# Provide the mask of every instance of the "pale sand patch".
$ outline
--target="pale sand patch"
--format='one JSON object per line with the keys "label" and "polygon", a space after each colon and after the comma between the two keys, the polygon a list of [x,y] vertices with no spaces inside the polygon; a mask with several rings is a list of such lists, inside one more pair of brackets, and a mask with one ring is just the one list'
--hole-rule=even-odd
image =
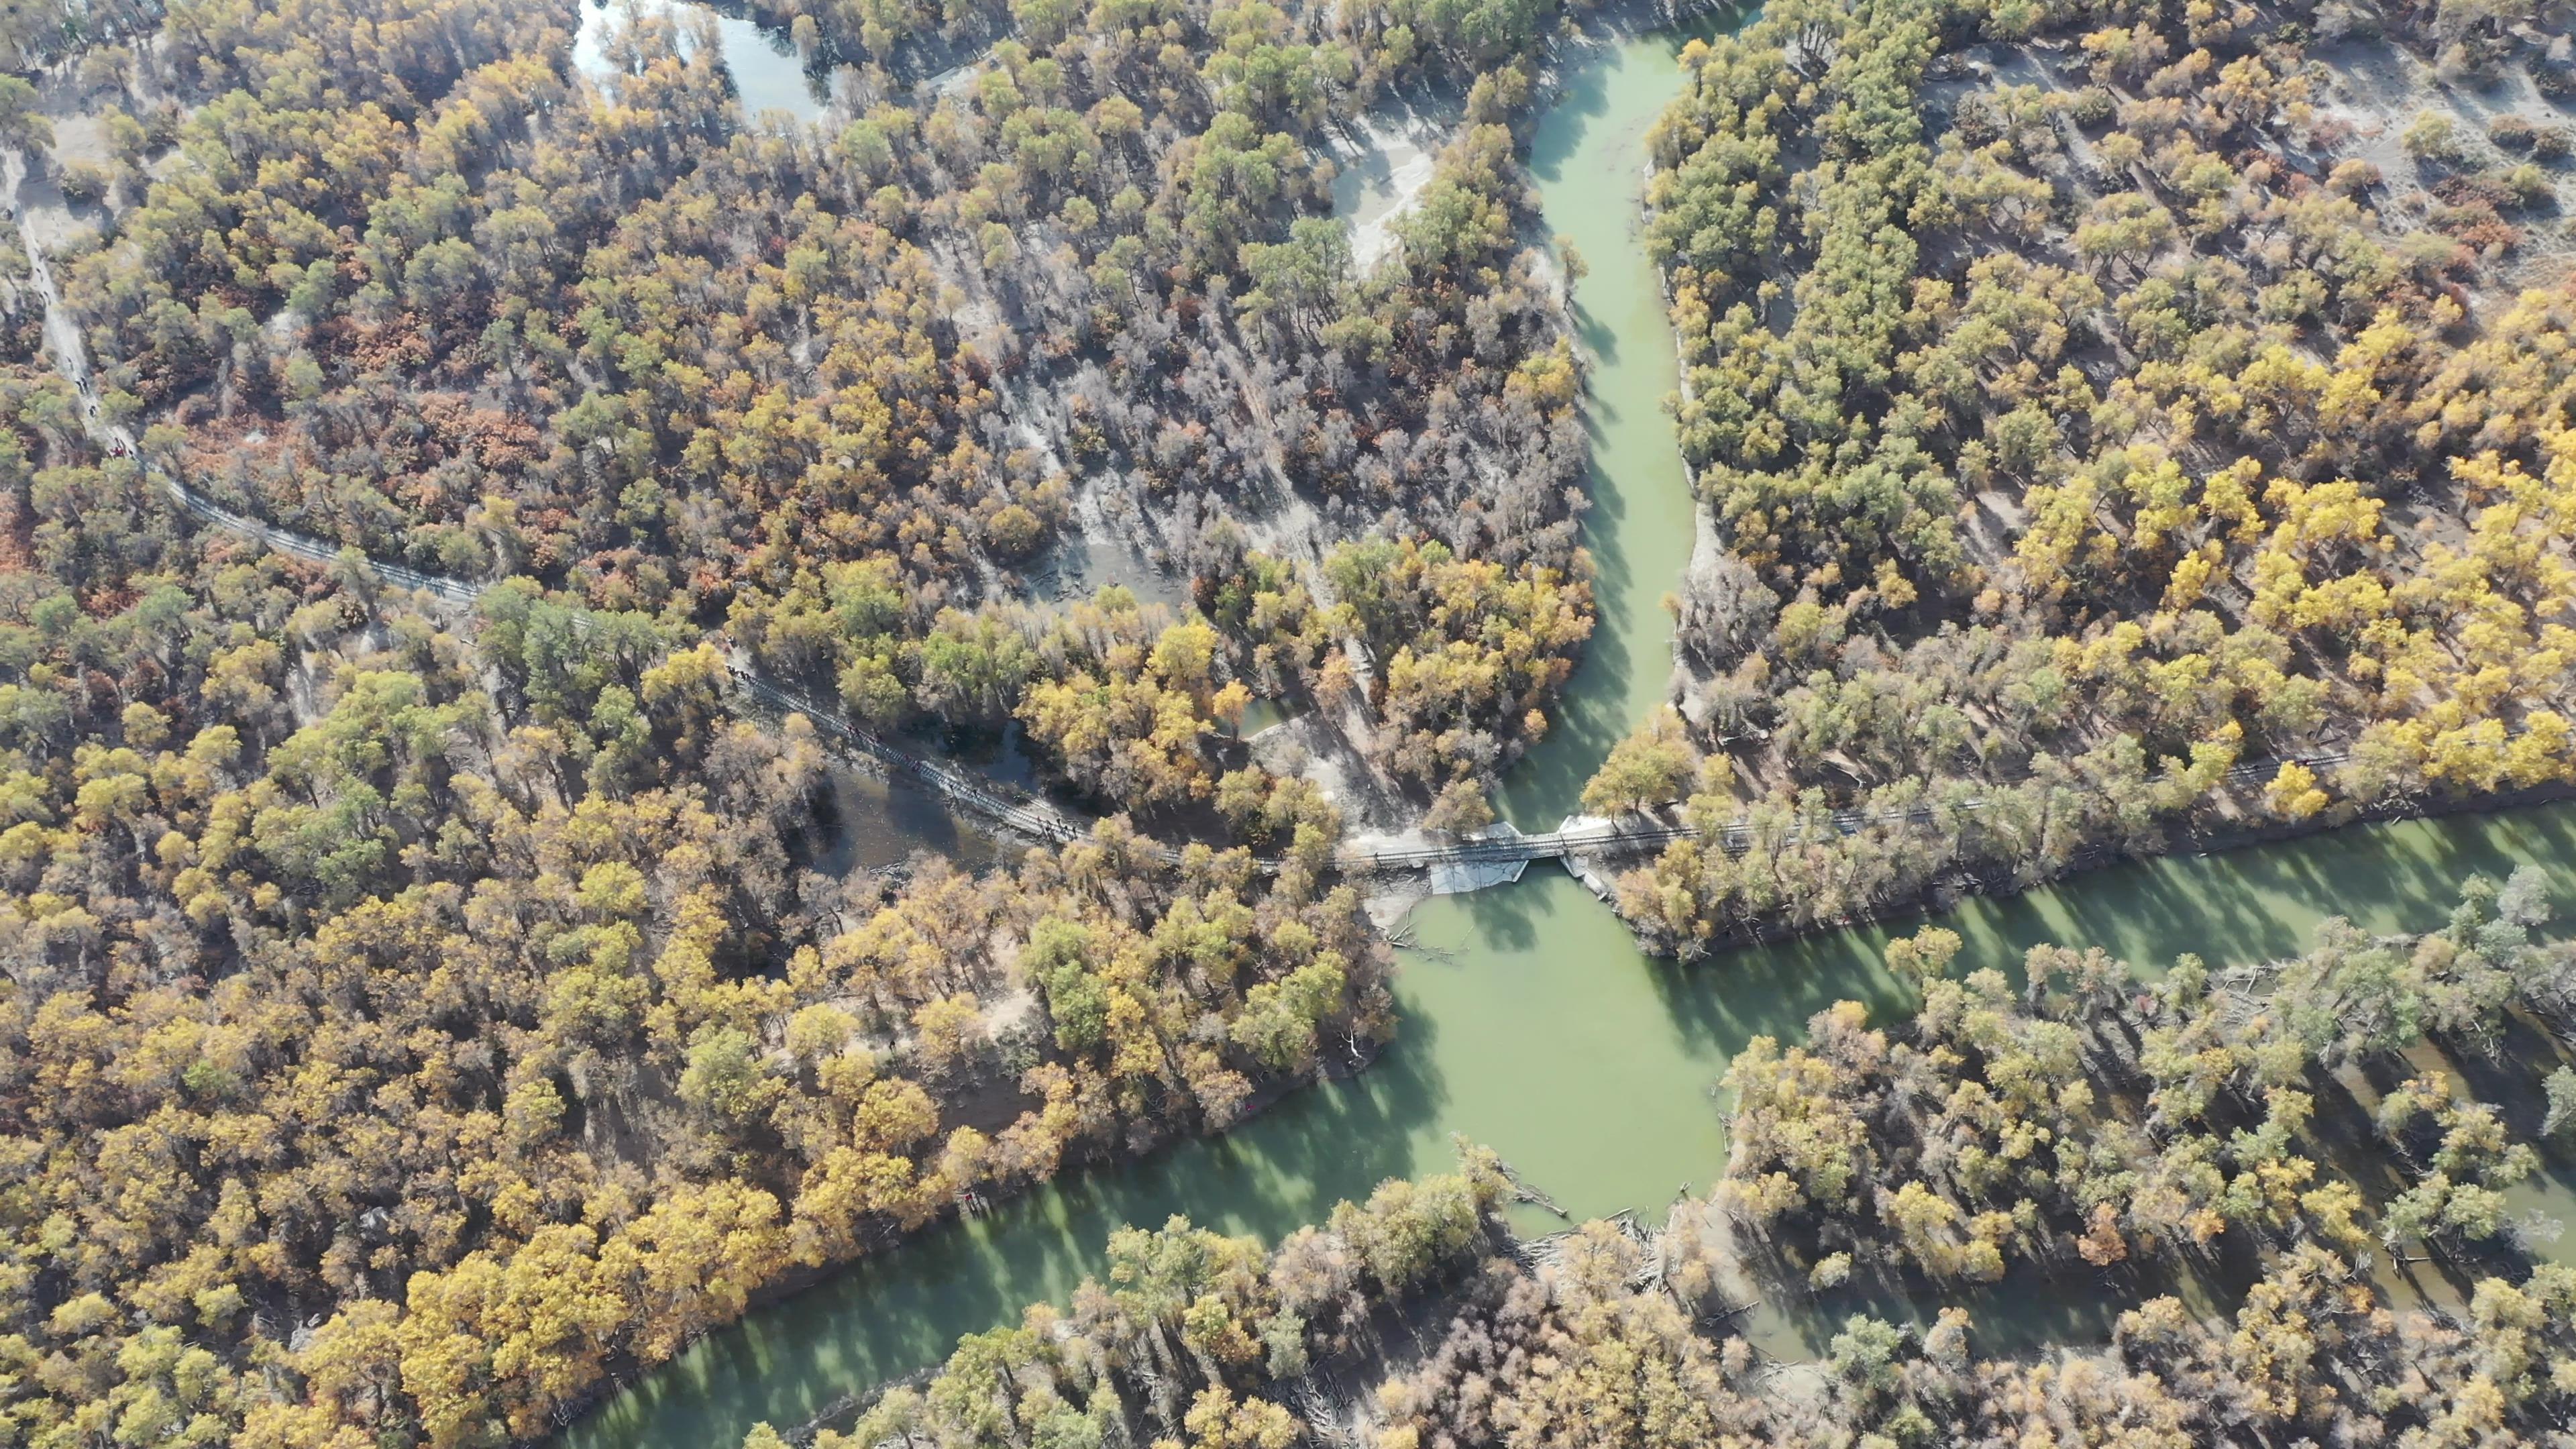
{"label": "pale sand patch", "polygon": [[1441,138],[1433,127],[1418,121],[1372,119],[1361,124],[1353,140],[1362,144],[1343,153],[1341,170],[1334,183],[1334,215],[1351,227],[1351,248],[1356,268],[1364,274],[1396,244],[1391,224],[1409,209],[1436,170],[1436,154]]}

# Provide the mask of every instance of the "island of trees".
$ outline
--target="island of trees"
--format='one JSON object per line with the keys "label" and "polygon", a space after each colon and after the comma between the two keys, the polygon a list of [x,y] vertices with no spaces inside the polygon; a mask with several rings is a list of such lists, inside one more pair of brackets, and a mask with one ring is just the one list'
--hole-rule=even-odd
{"label": "island of trees", "polygon": [[2176,838],[2286,829],[2564,786],[2570,781],[2571,489],[2569,294],[2549,260],[2571,130],[2552,100],[2576,87],[2565,54],[2512,7],[1867,2],[1770,4],[1746,30],[1688,50],[1686,91],[1657,127],[1649,243],[1667,278],[1685,362],[1678,426],[1711,526],[1676,605],[1682,681],[1678,713],[1646,722],[1593,779],[1586,802],[1605,813],[1670,805],[1703,824],[1749,819],[1755,847],[1739,856],[1687,841],[1618,882],[1619,906],[1653,947],[1688,954],[1753,925],[1830,923],[1964,876],[2011,887]]}
{"label": "island of trees", "polygon": [[63,383],[8,382],[18,483],[40,511],[30,542],[50,572],[11,574],[26,622],[0,625],[14,681],[0,687],[8,805],[0,862],[15,909],[0,919],[0,1100],[7,1103],[6,1421],[20,1444],[342,1443],[352,1432],[441,1445],[533,1438],[621,1366],[658,1361],[774,1284],[847,1260],[980,1196],[1051,1177],[1068,1158],[1132,1154],[1176,1132],[1224,1128],[1273,1087],[1350,1060],[1392,1027],[1383,949],[1343,887],[1296,863],[1264,875],[1241,847],[1160,866],[1118,825],[981,880],[926,859],[903,880],[819,873],[823,753],[801,719],[780,728],[734,715],[711,647],[677,647],[657,621],[496,590],[462,635],[337,571],[301,568],[220,535],[191,535],[129,460],[67,457],[25,474]]}

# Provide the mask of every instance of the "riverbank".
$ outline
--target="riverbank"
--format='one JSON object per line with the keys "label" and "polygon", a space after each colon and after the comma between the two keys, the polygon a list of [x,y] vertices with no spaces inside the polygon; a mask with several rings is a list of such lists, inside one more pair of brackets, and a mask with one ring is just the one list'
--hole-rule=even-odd
{"label": "riverbank", "polygon": [[[1202,1226],[1274,1240],[1387,1179],[1447,1170],[1453,1133],[1489,1144],[1578,1220],[1669,1203],[1679,1186],[1703,1193],[1722,1169],[1728,1144],[1711,1088],[1752,1035],[1800,1040],[1808,1017],[1841,999],[1860,1001],[1878,1021],[1911,1011],[1912,996],[1880,963],[1890,923],[1723,950],[1694,967],[1647,957],[1571,876],[1545,870],[1510,888],[1423,903],[1395,985],[1401,1029],[1369,1071],[1291,1094],[1231,1133],[1177,1143],[1140,1162],[1068,1174],[977,1219],[937,1227],[707,1338],[566,1433],[566,1449],[693,1449],[735,1443],[752,1422],[802,1423],[841,1397],[937,1363],[960,1336],[1009,1322],[1026,1302],[1064,1300],[1114,1229],[1183,1214]],[[2188,950],[2219,966],[2268,960],[2305,950],[2325,916],[2343,913],[2368,932],[2426,929],[2444,920],[2466,873],[2504,874],[2524,860],[2576,859],[2576,803],[2373,826],[2232,852],[2122,864],[2006,898],[1969,898],[1928,918],[1963,936],[1962,965],[2014,969],[2033,943],[2092,943],[2133,962],[2163,963]],[[2061,1304],[2026,1294],[1978,1297],[1980,1335],[1999,1346],[2074,1333]],[[1820,1324],[1777,1304],[1746,1325],[1758,1347],[1787,1360],[1821,1351]],[[1556,1221],[1523,1209],[1516,1220],[1536,1234]]]}
{"label": "riverbank", "polygon": [[[2385,801],[2299,822],[2268,815],[2257,808],[2260,790],[2237,791],[2233,821],[2182,833],[2158,850],[2133,851],[2100,842],[2081,846],[2064,868],[2028,880],[2012,870],[1967,871],[1936,879],[1920,891],[1875,902],[1867,909],[1825,923],[1801,922],[1781,913],[1731,925],[1702,942],[1702,951],[1773,942],[1876,923],[1891,923],[1938,914],[1971,897],[2002,899],[2034,889],[2068,883],[2089,872],[2172,857],[2198,857],[2325,836],[2360,826],[2424,821],[2518,810],[2576,799],[2576,786],[2555,782],[2527,789],[2483,795]],[[1641,867],[1629,856],[1624,871],[1619,858],[1577,854],[1564,857],[1564,868],[1600,901],[1616,910],[1621,879]],[[1666,956],[1642,929],[1631,933],[1640,952]],[[1381,915],[1372,901],[1372,919]]]}
{"label": "riverbank", "polygon": [[1661,601],[1687,568],[1694,539],[1694,504],[1688,473],[1661,403],[1681,382],[1661,280],[1643,252],[1646,137],[1681,82],[1675,59],[1687,40],[1740,23],[1742,12],[1722,10],[1653,35],[1600,27],[1569,47],[1548,73],[1549,110],[1531,141],[1528,163],[1550,231],[1572,243],[1587,265],[1569,289],[1576,336],[1585,356],[1585,411],[1591,449],[1582,540],[1593,567],[1597,626],[1546,736],[1515,765],[1497,795],[1498,813],[1525,831],[1552,829],[1579,810],[1582,786],[1611,747],[1667,697],[1674,660],[1673,620]]}
{"label": "riverbank", "polygon": [[[1353,1040],[1325,1060],[1316,1077],[1263,1082],[1241,1106],[1239,1117],[1223,1132],[1188,1136],[1167,1134],[1138,1150],[1122,1153],[1098,1149],[1067,1157],[1054,1179],[1018,1184],[1006,1192],[978,1192],[975,1210],[956,1209],[912,1232],[881,1224],[861,1256],[818,1268],[793,1268],[749,1293],[742,1317],[695,1339],[674,1359],[650,1366],[629,1361],[616,1366],[599,1391],[561,1417],[556,1443],[567,1448],[597,1442],[585,1427],[618,1417],[635,1397],[654,1398],[668,1375],[730,1335],[749,1332],[761,1316],[793,1312],[801,1302],[894,1256],[918,1251],[927,1239],[947,1245],[950,1234],[976,1235],[981,1222],[1020,1212],[1066,1183],[1090,1176],[1125,1174],[1159,1157],[1218,1142],[1300,1094],[1347,1081],[1369,1069],[1389,1044],[1383,1040]],[[935,1356],[917,1360],[910,1368],[848,1385],[826,1402],[804,1409],[799,1435],[847,1420],[852,1414],[891,1389],[925,1380],[938,1364]],[[637,1440],[610,1438],[611,1443],[637,1442],[681,1449],[681,1444],[655,1436]],[[728,1449],[740,1438],[738,1433],[719,1446]],[[973,1328],[948,1336],[943,1345]],[[1096,1256],[1100,1242],[1088,1245]]]}

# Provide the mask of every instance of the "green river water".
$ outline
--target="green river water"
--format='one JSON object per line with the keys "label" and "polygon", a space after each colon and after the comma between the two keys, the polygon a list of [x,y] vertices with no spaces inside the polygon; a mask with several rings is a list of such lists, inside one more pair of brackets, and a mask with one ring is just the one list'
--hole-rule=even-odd
{"label": "green river water", "polygon": [[[755,1421],[799,1425],[841,1396],[937,1362],[961,1335],[1012,1321],[1027,1302],[1065,1299],[1117,1226],[1184,1214],[1204,1226],[1274,1238],[1391,1178],[1447,1169],[1453,1132],[1488,1144],[1577,1216],[1664,1207],[1681,1187],[1704,1191],[1721,1167],[1725,1142],[1711,1088],[1748,1037],[1797,1033],[1808,1016],[1839,998],[1863,1000],[1881,1020],[1908,1004],[1876,959],[1889,931],[1875,927],[1730,952],[1686,967],[1643,957],[1610,912],[1571,877],[1541,864],[1519,885],[1422,905],[1398,982],[1401,1035],[1359,1076],[1299,1091],[1224,1138],[1186,1143],[1131,1166],[1078,1172],[970,1222],[945,1224],[710,1337],[567,1431],[568,1449],[729,1449]],[[1674,385],[1674,357],[1653,278],[1634,237],[1644,130],[1675,89],[1672,40],[1644,38],[1594,52],[1541,127],[1532,155],[1550,229],[1571,236],[1593,268],[1577,296],[1592,372],[1596,504],[1586,537],[1600,568],[1601,622],[1557,732],[1518,769],[1502,804],[1523,827],[1554,825],[1610,742],[1664,695],[1670,626],[1657,601],[1678,580],[1692,541],[1687,487],[1659,401]],[[2225,963],[2294,953],[2331,913],[2383,931],[2438,924],[2466,873],[2576,859],[2576,806],[2366,828],[2260,849],[2118,867],[2006,901],[1973,901],[1941,918],[1966,938],[1969,965],[2011,965],[2036,941],[2098,944],[2134,961],[2163,963],[2184,950]],[[2088,1280],[2063,1295],[2027,1293],[1973,1307],[1989,1342],[2098,1328],[2102,1296]],[[1793,1355],[1818,1325],[1772,1317],[1754,1323],[1755,1336]],[[2533,1199],[2553,1208],[2574,1199],[2553,1186]]]}

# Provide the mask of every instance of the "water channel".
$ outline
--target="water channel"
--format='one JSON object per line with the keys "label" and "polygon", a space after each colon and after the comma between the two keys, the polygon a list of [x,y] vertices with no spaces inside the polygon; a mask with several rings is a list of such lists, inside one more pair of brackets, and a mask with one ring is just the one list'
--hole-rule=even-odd
{"label": "water channel", "polygon": [[[1419,945],[1402,963],[1400,1037],[1360,1076],[1300,1091],[1226,1137],[1189,1143],[1128,1166],[1076,1173],[973,1221],[942,1225],[708,1338],[567,1432],[569,1449],[729,1449],[755,1421],[798,1425],[841,1396],[936,1362],[960,1336],[1013,1320],[1027,1302],[1065,1299],[1116,1226],[1184,1214],[1204,1226],[1274,1238],[1391,1178],[1445,1170],[1453,1132],[1489,1144],[1578,1216],[1663,1207],[1679,1189],[1704,1190],[1722,1166],[1724,1139],[1712,1086],[1751,1035],[1789,1035],[1835,999],[1860,999],[1882,1021],[1908,1006],[1901,987],[1876,964],[1888,930],[1869,928],[1725,953],[1687,967],[1643,957],[1611,914],[1570,877],[1542,864],[1520,885],[1427,903],[1413,915]],[[1652,275],[1633,236],[1644,130],[1675,89],[1672,39],[1637,39],[1594,52],[1540,128],[1532,159],[1551,229],[1572,236],[1593,267],[1577,294],[1592,373],[1596,506],[1586,538],[1600,567],[1602,620],[1557,734],[1518,771],[1503,803],[1522,824],[1555,823],[1606,746],[1662,697],[1669,625],[1656,600],[1678,581],[1692,539],[1686,486],[1658,400],[1673,387],[1674,361]],[[2123,866],[2006,901],[1972,901],[1942,918],[1968,940],[1968,964],[2009,966],[2037,941],[2098,944],[2134,961],[2162,963],[2187,950],[2223,964],[2297,952],[2331,913],[2376,930],[2421,929],[2441,922],[2467,873],[2503,874],[2523,861],[2576,862],[2576,806],[2366,828],[2260,849]],[[2045,1292],[1975,1308],[1987,1344],[2099,1327],[2089,1279],[2056,1305]],[[1753,1325],[1757,1337],[1794,1356],[1818,1325],[1774,1316]]]}
{"label": "water channel", "polygon": [[1546,738],[1510,771],[1495,800],[1503,816],[1525,831],[1552,830],[1576,808],[1582,786],[1615,743],[1664,702],[1672,668],[1672,621],[1660,601],[1680,585],[1693,548],[1696,508],[1663,401],[1679,387],[1678,364],[1659,277],[1643,252],[1641,232],[1648,131],[1680,87],[1675,59],[1682,39],[1742,22],[1735,16],[1701,23],[1682,33],[1631,39],[1601,48],[1590,63],[1571,68],[1531,143],[1529,163],[1549,230],[1570,240],[1589,268],[1572,295],[1578,341],[1589,362],[1585,416],[1591,449],[1584,545],[1593,560],[1599,622]]}

